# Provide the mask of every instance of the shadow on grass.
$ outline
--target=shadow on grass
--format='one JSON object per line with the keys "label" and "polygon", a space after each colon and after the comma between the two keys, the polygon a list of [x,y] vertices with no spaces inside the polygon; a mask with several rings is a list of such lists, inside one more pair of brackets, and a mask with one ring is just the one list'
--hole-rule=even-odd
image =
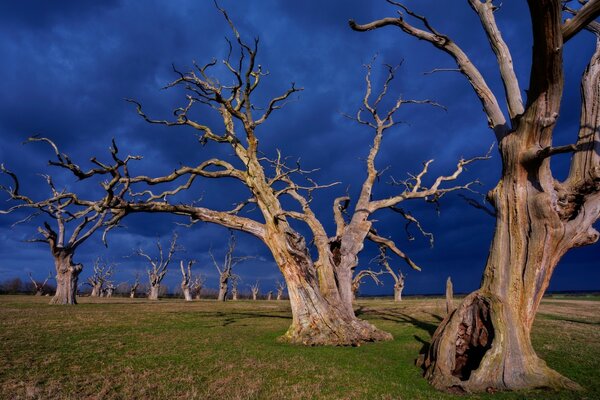
{"label": "shadow on grass", "polygon": [[[408,323],[420,329],[426,330],[431,337],[436,330],[438,324],[416,318],[411,316],[396,309],[380,309],[376,310],[372,309],[365,309],[361,306],[356,311],[356,316],[370,316],[388,321],[400,323]],[[441,316],[431,313],[427,313],[439,322],[443,319]]]}
{"label": "shadow on grass", "polygon": [[549,320],[568,322],[581,324],[592,325],[600,325],[600,321],[588,321],[579,319],[567,318],[562,317],[554,314],[540,314],[544,319]]}
{"label": "shadow on grass", "polygon": [[240,321],[250,319],[264,318],[281,319],[289,320],[293,317],[286,315],[282,315],[263,313],[241,312],[222,312],[196,312],[203,318],[208,318],[223,319],[223,322],[219,325],[210,325],[207,327],[216,326],[227,326]]}

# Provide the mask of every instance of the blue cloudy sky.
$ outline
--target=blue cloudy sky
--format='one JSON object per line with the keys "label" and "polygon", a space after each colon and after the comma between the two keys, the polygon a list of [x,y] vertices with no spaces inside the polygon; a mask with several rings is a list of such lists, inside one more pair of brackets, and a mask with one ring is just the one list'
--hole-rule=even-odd
{"label": "blue cloudy sky", "polygon": [[[49,149],[40,144],[21,145],[24,139],[35,134],[49,137],[83,166],[92,155],[105,159],[112,136],[124,153],[144,155],[136,170],[148,174],[166,173],[182,164],[196,164],[213,156],[229,157],[228,149],[215,145],[200,146],[189,129],[147,126],[123,98],[136,98],[150,115],[162,118],[185,99],[180,91],[160,89],[173,78],[171,64],[188,71],[195,59],[200,64],[226,55],[225,36],[231,35],[226,23],[209,0],[137,0],[0,2],[0,161],[20,175],[25,192],[37,198],[47,192],[40,174],[48,171]],[[435,158],[432,176],[452,170],[458,158],[484,154],[494,141],[480,106],[465,79],[456,73],[423,74],[435,68],[453,68],[452,60],[429,45],[406,36],[392,27],[362,34],[349,30],[347,22],[351,17],[361,23],[396,13],[384,0],[221,1],[245,38],[261,37],[259,63],[271,73],[264,81],[260,98],[274,97],[286,90],[291,81],[304,88],[296,100],[270,119],[258,132],[264,153],[272,156],[277,148],[294,159],[300,158],[305,169],[320,168],[314,177],[321,183],[340,181],[341,185],[317,193],[312,205],[333,234],[332,199],[345,192],[355,195],[364,176],[364,161],[372,133],[341,116],[340,112],[353,113],[359,107],[364,88],[364,64],[378,54],[374,67],[374,81],[380,84],[384,78],[382,64],[403,64],[391,89],[393,96],[434,100],[448,107],[446,112],[426,106],[403,106],[398,115],[404,122],[387,135],[377,164],[398,179],[419,170],[423,161]],[[493,231],[494,219],[468,205],[458,197],[450,195],[442,200],[439,216],[431,205],[420,202],[407,203],[402,206],[420,218],[425,228],[435,234],[435,247],[417,235],[411,242],[406,238],[403,221],[391,212],[374,215],[380,232],[393,238],[424,270],[420,272],[409,271],[400,259],[392,262],[407,274],[406,294],[442,292],[447,275],[452,275],[457,292],[471,291],[478,286]],[[224,254],[228,236],[227,229],[199,223],[188,229],[174,224],[186,221],[171,216],[136,215],[124,221],[126,227],[112,233],[106,250],[95,236],[80,248],[76,260],[88,266],[81,276],[87,278],[91,261],[99,255],[118,263],[117,282],[129,280],[146,266],[141,259],[123,257],[140,247],[151,250],[158,237],[166,242],[176,228],[187,251],[179,257],[198,259],[197,270],[208,276],[208,286],[216,287],[216,273],[206,252],[211,247],[219,258]],[[444,8],[437,1],[410,1],[406,3],[429,18],[432,24],[457,41],[481,70],[497,93],[502,93],[495,62],[477,19],[465,0]],[[45,245],[25,243],[42,219],[10,228],[20,215],[0,217],[0,280],[32,273],[42,278],[53,265]],[[562,144],[575,140],[579,115],[579,79],[595,43],[585,31],[566,45],[566,88],[556,142]],[[496,17],[510,47],[523,88],[527,84],[531,41],[526,1],[505,2]],[[551,284],[550,290],[599,290],[598,246],[572,250],[560,263]],[[266,291],[281,277],[266,247],[256,239],[239,233],[237,254],[257,256],[237,269],[245,285],[260,279]],[[244,189],[231,182],[201,182],[187,195],[189,199],[202,198],[203,205],[225,209],[244,196]],[[492,160],[471,166],[462,181],[478,179],[484,183],[479,189],[483,194],[498,181],[500,163],[494,151]],[[71,177],[52,170],[57,184],[93,193],[94,188],[77,186]],[[392,293],[392,278],[386,277],[383,289],[367,284],[364,293]],[[566,175],[568,155],[553,160],[557,178]],[[361,267],[368,266],[377,249],[368,243],[361,257]],[[173,268],[164,282],[173,289],[179,283],[179,272]],[[204,109],[196,115],[208,123],[219,123],[216,117]],[[384,178],[377,189],[377,196],[394,193]]]}

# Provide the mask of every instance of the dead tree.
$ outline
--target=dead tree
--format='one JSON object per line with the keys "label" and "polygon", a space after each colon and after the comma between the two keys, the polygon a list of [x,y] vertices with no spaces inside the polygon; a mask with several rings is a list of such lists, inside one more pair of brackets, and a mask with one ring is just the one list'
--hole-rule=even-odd
{"label": "dead tree", "polygon": [[233,268],[240,263],[253,257],[250,256],[234,256],[236,241],[235,235],[231,231],[228,245],[228,249],[225,255],[223,263],[219,265],[210,249],[209,252],[214,265],[219,274],[219,286],[218,301],[225,301],[227,297],[229,282],[233,275]]}
{"label": "dead tree", "polygon": [[197,261],[191,259],[187,264],[187,268],[184,267],[184,262],[182,259],[180,262],[180,268],[182,273],[182,277],[181,288],[183,294],[186,301],[192,301],[192,292],[191,294],[192,286],[192,274],[191,269],[192,265]]}
{"label": "dead tree", "polygon": [[115,288],[114,282],[110,281],[106,281],[106,285],[103,290],[104,296],[104,297],[108,298],[112,297],[116,287]]}
{"label": "dead tree", "polygon": [[454,310],[453,293],[453,285],[451,279],[451,277],[448,277],[446,283],[446,311],[448,315]]}
{"label": "dead tree", "polygon": [[229,278],[231,279],[232,293],[232,300],[234,301],[238,300],[238,287],[239,281],[240,279],[238,275],[234,274]]}
{"label": "dead tree", "polygon": [[[557,263],[569,249],[595,243],[600,235],[593,225],[600,217],[600,25],[593,20],[600,14],[600,0],[580,1],[581,7],[576,10],[567,6],[574,3],[557,0],[528,0],[533,40],[529,87],[523,91],[513,68],[511,52],[496,24],[495,13],[499,8],[491,1],[467,0],[479,18],[497,62],[505,93],[494,93],[476,66],[456,43],[427,20],[396,1],[387,1],[400,9],[397,16],[378,20],[362,25],[350,22],[352,29],[364,31],[393,26],[423,42],[428,42],[454,59],[460,73],[466,77],[481,102],[488,123],[496,138],[503,165],[499,183],[488,195],[489,203],[495,208],[496,226],[480,289],[468,295],[437,329],[424,362],[425,376],[436,388],[468,391],[511,390],[541,387],[575,387],[574,383],[548,367],[536,354],[531,343],[530,332],[539,306]],[[585,27],[596,37],[596,47],[581,80],[581,113],[578,138],[572,145],[553,146],[553,135],[559,115],[564,83],[563,46]],[[572,153],[569,176],[561,181],[554,177],[550,164],[552,156],[563,153]],[[506,101],[508,114],[500,105],[500,101]]]}
{"label": "dead tree", "polygon": [[194,299],[200,300],[201,296],[202,289],[206,279],[203,275],[196,275],[192,280],[190,284],[190,290],[192,295]]}
{"label": "dead tree", "polygon": [[86,284],[90,286],[92,290],[90,297],[101,297],[103,294],[104,285],[108,282],[108,278],[113,275],[114,271],[114,265],[103,261],[99,256],[94,262],[92,275],[88,278]]}
{"label": "dead tree", "polygon": [[354,277],[352,281],[352,285],[353,299],[357,299],[356,298],[358,294],[364,278],[368,277],[372,279],[378,286],[384,284],[378,277],[384,273],[384,271],[375,272],[369,269],[365,269],[367,270],[362,270],[357,273]]}
{"label": "dead tree", "polygon": [[384,267],[387,273],[393,278],[394,282],[394,301],[399,303],[402,299],[402,294],[405,284],[405,276],[399,268],[397,272],[389,265],[389,258],[385,247],[381,246],[379,255],[376,259],[380,265]]}
{"label": "dead tree", "polygon": [[51,277],[51,273],[49,273],[48,277],[41,283],[37,281],[33,278],[31,273],[28,274],[30,279],[33,284],[35,292],[35,296],[42,296],[44,293],[44,289],[47,282]]}
{"label": "dead tree", "polygon": [[[391,67],[384,86],[377,96],[371,96],[370,65],[366,77],[366,90],[362,108],[355,117],[357,122],[371,129],[373,139],[366,161],[366,176],[355,204],[353,213],[349,213],[350,197],[339,196],[332,205],[337,230],[331,237],[313,210],[311,202],[316,190],[334,187],[336,183],[318,184],[309,175],[315,170],[305,170],[297,163],[292,164],[279,152],[270,157],[260,152],[257,130],[301,90],[293,84],[283,94],[271,98],[263,108],[255,99],[256,90],[267,74],[257,62],[258,39],[251,43],[244,41],[225,11],[220,9],[233,33],[235,43],[228,42],[230,51],[221,66],[234,82],[230,85],[220,84],[215,59],[186,73],[175,70],[176,78],[166,88],[179,88],[186,93],[187,104],[174,110],[175,117],[171,120],[156,120],[146,115],[140,103],[133,101],[139,115],[149,123],[173,127],[187,127],[199,134],[200,143],[214,142],[219,145],[229,146],[234,161],[212,158],[193,166],[182,166],[162,177],[130,176],[128,168],[110,173],[130,189],[110,205],[114,213],[163,212],[189,216],[192,222],[209,222],[251,234],[261,240],[270,250],[286,281],[293,314],[292,324],[282,339],[290,342],[311,345],[355,345],[366,341],[389,340],[391,335],[356,317],[352,305],[352,276],[366,239],[387,247],[414,268],[419,268],[391,239],[379,235],[374,229],[372,215],[378,211],[391,208],[406,200],[417,199],[436,199],[451,191],[467,188],[473,183],[451,186],[467,165],[478,159],[460,160],[451,173],[426,181],[431,161],[426,162],[422,170],[404,182],[404,187],[388,198],[375,199],[372,192],[374,185],[383,172],[376,169],[375,160],[380,150],[384,133],[394,126],[396,114],[403,106],[413,104],[436,104],[427,100],[420,101],[399,99],[387,110],[379,109],[396,71]],[[198,178],[227,179],[238,182],[249,191],[249,196],[229,210],[217,210],[170,200],[173,196],[189,188]],[[209,126],[197,109],[199,105],[217,113],[222,122],[220,127]],[[260,215],[240,216],[241,211],[249,204],[255,205]],[[293,226],[297,223],[306,224],[311,237],[309,241]],[[70,159],[55,164],[72,170]],[[307,243],[312,243],[316,249],[314,258]],[[287,198],[296,203],[286,207]],[[154,189],[161,184],[165,185],[163,190]]]}
{"label": "dead tree", "polygon": [[[82,199],[75,193],[57,189],[49,175],[43,175],[50,190],[50,196],[38,201],[20,193],[20,188],[17,176],[0,164],[0,172],[12,179],[13,187],[8,187],[0,185],[0,189],[7,193],[10,199],[19,203],[6,210],[0,210],[0,214],[7,214],[23,210],[30,210],[34,213],[19,221],[15,224],[29,222],[38,215],[42,215],[54,221],[54,226],[45,220],[37,229],[41,237],[28,241],[46,243],[49,247],[55,264],[57,288],[50,304],[76,304],[76,298],[78,283],[78,278],[83,268],[82,264],[74,263],[73,259],[77,248],[102,227],[105,233],[118,224],[121,216],[113,216],[107,208],[113,198],[111,192],[115,191],[119,184],[118,180],[105,183],[103,187],[107,193],[105,197],[98,200],[88,200]],[[45,142],[51,145],[54,149],[58,159],[58,163],[50,161],[51,166],[70,159],[58,152],[56,145],[47,138],[30,138],[29,142]],[[121,159],[121,168],[125,165]]]}
{"label": "dead tree", "polygon": [[267,299],[268,301],[272,300],[273,291],[269,291],[267,294]]}
{"label": "dead tree", "polygon": [[130,296],[131,299],[135,298],[136,292],[138,288],[140,285],[140,280],[139,282],[140,274],[138,273],[136,273],[134,282],[131,286],[129,290]]}
{"label": "dead tree", "polygon": [[161,242],[157,239],[157,245],[158,257],[152,257],[146,253],[141,249],[136,250],[136,254],[148,260],[150,266],[147,270],[150,285],[148,295],[148,300],[158,300],[161,283],[165,276],[167,271],[167,269],[175,252],[181,250],[181,247],[177,246],[177,235],[175,232],[172,237],[167,255],[165,256]]}
{"label": "dead tree", "polygon": [[276,284],[277,286],[277,295],[276,300],[282,300],[283,298],[283,294],[286,288],[286,286],[285,282],[282,282],[278,280]]}
{"label": "dead tree", "polygon": [[252,297],[253,298],[251,299],[256,301],[259,294],[260,289],[259,285],[259,281],[257,280],[254,285],[249,285],[251,290]]}

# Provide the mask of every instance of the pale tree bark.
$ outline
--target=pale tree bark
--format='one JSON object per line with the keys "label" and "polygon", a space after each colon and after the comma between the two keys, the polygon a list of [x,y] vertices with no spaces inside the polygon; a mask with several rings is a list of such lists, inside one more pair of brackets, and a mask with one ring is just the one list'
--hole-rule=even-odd
{"label": "pale tree bark", "polygon": [[272,300],[273,291],[269,291],[267,294],[267,300],[270,301]]}
{"label": "pale tree bark", "polygon": [[237,275],[233,275],[231,278],[232,288],[232,299],[233,301],[237,301],[238,299],[238,288],[239,278]]}
{"label": "pale tree bark", "polygon": [[[57,189],[50,175],[43,175],[51,194],[39,202],[20,192],[19,180],[15,174],[0,164],[0,173],[9,177],[13,186],[0,185],[0,189],[9,195],[9,200],[19,203],[5,210],[0,210],[0,215],[8,214],[24,210],[31,210],[32,214],[16,222],[15,224],[28,223],[40,214],[49,217],[53,222],[53,227],[47,221],[37,228],[40,237],[28,241],[45,243],[49,246],[54,262],[56,273],[57,291],[49,304],[76,304],[78,278],[83,268],[82,264],[74,263],[73,258],[77,248],[100,229],[104,229],[103,238],[106,245],[106,234],[119,223],[124,214],[120,211],[116,214],[110,214],[110,205],[127,190],[118,179],[105,182],[102,187],[105,191],[104,197],[94,200],[84,199],[65,188]],[[60,153],[55,143],[46,138],[32,137],[27,142],[41,142],[49,144],[54,151],[58,161],[49,161],[50,165],[65,167],[80,179],[86,179],[96,173],[84,172],[65,155]],[[102,174],[108,174],[120,168],[126,168],[131,158],[117,161],[114,166],[102,165]],[[116,161],[118,151],[114,145],[110,152]]]}
{"label": "pale tree bark", "polygon": [[394,282],[394,301],[398,302],[402,301],[402,294],[405,284],[405,275],[398,269],[397,273],[390,265],[389,262],[389,258],[387,255],[387,247],[381,245],[379,249],[380,253],[377,259],[380,265],[384,267],[387,273],[393,278]]}
{"label": "pale tree bark", "polygon": [[86,284],[90,286],[92,290],[90,297],[102,297],[104,293],[104,286],[108,279],[114,272],[114,265],[103,261],[99,256],[94,262],[93,267],[93,271],[92,275],[88,278]]}
{"label": "pale tree bark", "polygon": [[183,294],[186,301],[192,301],[192,277],[191,266],[197,261],[193,260],[188,261],[187,266],[187,270],[184,266],[184,262],[182,259],[180,262],[180,268],[182,273],[182,277],[181,288]]}
{"label": "pale tree bark", "polygon": [[140,279],[139,273],[136,273],[134,282],[131,286],[129,290],[130,296],[128,296],[132,299],[135,298],[137,289],[140,285],[139,277]]}
{"label": "pale tree bark", "polygon": [[198,275],[193,278],[191,283],[190,286],[191,293],[194,299],[200,300],[203,287],[204,284],[206,279],[203,275]]}
{"label": "pale tree bark", "polygon": [[[600,216],[600,164],[599,160],[600,108],[600,47],[598,40],[598,24],[592,20],[600,14],[600,0],[587,1],[579,10],[568,10],[577,15],[564,23],[560,0],[528,0],[534,41],[527,102],[522,106],[520,86],[512,67],[510,52],[497,27],[493,12],[495,8],[491,1],[468,0],[470,5],[479,17],[498,62],[500,75],[504,84],[509,116],[505,117],[494,94],[476,67],[456,43],[433,28],[427,20],[398,3],[389,0],[424,28],[416,28],[402,15],[359,25],[351,21],[352,28],[363,31],[392,25],[411,35],[428,42],[452,56],[461,71],[468,79],[482,103],[491,128],[495,132],[503,165],[500,182],[487,196],[496,211],[496,227],[480,290],[470,294],[442,322],[433,336],[431,347],[424,360],[425,376],[436,388],[473,392],[491,390],[512,390],[542,387],[559,388],[577,388],[576,384],[551,369],[536,354],[531,343],[531,330],[537,310],[559,260],[571,248],[595,243],[600,236],[593,226]],[[552,147],[553,132],[558,118],[563,89],[563,47],[566,41],[586,27],[597,36],[596,49],[583,75],[581,84],[582,98],[581,119],[578,139],[573,145]],[[554,178],[550,166],[551,155],[573,152],[569,177],[561,182]]]}
{"label": "pale tree bark", "polygon": [[234,256],[236,244],[236,239],[234,234],[231,230],[228,244],[228,248],[223,261],[220,265],[216,260],[211,250],[209,252],[214,265],[219,274],[219,284],[218,301],[225,301],[227,298],[229,284],[229,280],[234,277],[233,269],[236,265],[244,261],[253,258],[250,256]]}
{"label": "pale tree bark", "polygon": [[357,273],[353,278],[352,283],[352,290],[353,300],[355,300],[359,293],[360,287],[363,283],[363,279],[367,277],[371,278],[376,285],[381,285],[384,283],[378,277],[384,273],[384,271],[375,272],[369,269],[365,269],[367,270],[362,270]]}
{"label": "pale tree bark", "polygon": [[152,257],[146,253],[141,249],[136,250],[136,254],[146,259],[150,265],[147,271],[149,282],[148,300],[158,300],[160,293],[161,283],[167,272],[167,268],[171,261],[173,256],[178,251],[183,249],[177,245],[177,234],[173,233],[168,252],[165,256],[162,245],[160,240],[157,240],[157,251],[158,255],[156,257]]}
{"label": "pale tree bark", "polygon": [[[212,61],[185,73],[175,70],[177,77],[167,88],[180,88],[186,92],[187,104],[174,110],[175,120],[155,120],[146,115],[140,103],[131,100],[137,107],[137,113],[149,123],[167,126],[185,126],[199,132],[201,144],[211,141],[230,147],[234,162],[213,158],[193,166],[183,166],[162,177],[130,176],[129,169],[94,168],[95,174],[108,174],[129,190],[117,193],[109,209],[118,216],[141,212],[170,213],[189,216],[192,222],[210,222],[254,235],[268,247],[286,282],[293,314],[292,325],[282,340],[311,345],[355,345],[365,342],[391,339],[391,335],[356,317],[352,305],[352,274],[367,238],[390,248],[393,253],[418,270],[417,265],[389,239],[378,235],[373,228],[372,214],[380,210],[395,207],[401,202],[412,199],[436,199],[453,190],[468,188],[470,184],[450,186],[473,160],[461,160],[450,174],[432,179],[432,183],[424,183],[431,161],[425,164],[423,170],[403,183],[404,188],[389,198],[375,200],[372,195],[373,186],[382,172],[376,169],[375,163],[384,133],[395,125],[394,118],[399,109],[408,104],[436,104],[427,100],[397,100],[386,113],[376,109],[387,93],[394,71],[391,67],[384,87],[376,99],[371,99],[370,65],[366,80],[367,88],[363,103],[366,120],[359,111],[355,120],[373,130],[373,142],[366,161],[366,177],[353,213],[344,219],[350,199],[346,197],[337,198],[333,206],[337,230],[331,238],[313,211],[311,201],[316,190],[334,187],[337,183],[317,184],[298,163],[290,166],[279,152],[271,159],[260,152],[257,129],[301,90],[293,84],[282,94],[267,101],[264,107],[253,102],[255,92],[266,74],[257,62],[258,40],[250,44],[245,42],[224,10],[220,9],[234,34],[236,48],[230,42],[230,51],[221,65],[231,76],[233,84],[225,86],[211,75],[218,62]],[[223,211],[172,201],[172,197],[191,187],[198,178],[235,180],[249,191],[249,197],[230,210]],[[222,126],[213,128],[196,119],[198,105],[214,111],[222,121]],[[256,219],[239,216],[240,212],[249,204],[254,204],[261,215]],[[81,170],[64,157],[53,164],[72,171],[80,177]],[[295,223],[305,224],[311,236],[309,241],[293,227]],[[308,243],[315,244],[315,256],[311,255]],[[161,191],[154,188],[166,183],[168,188]]]}
{"label": "pale tree bark", "polygon": [[252,300],[256,301],[260,292],[259,281],[256,281],[255,284],[251,285],[250,285],[252,297]]}
{"label": "pale tree bark", "polygon": [[104,297],[109,298],[111,298],[114,292],[115,288],[115,287],[113,283],[114,282],[108,281],[106,282],[106,286],[103,291],[104,293]]}
{"label": "pale tree bark", "polygon": [[445,294],[446,300],[446,310],[447,314],[449,314],[455,309],[454,305],[453,296],[453,286],[451,278],[452,277],[448,277],[446,283],[446,290]]}
{"label": "pale tree bark", "polygon": [[31,273],[28,273],[29,277],[31,281],[34,286],[35,294],[35,296],[42,296],[44,293],[44,289],[47,282],[51,277],[52,277],[50,273],[47,278],[42,282],[41,283],[37,281],[33,278]]}
{"label": "pale tree bark", "polygon": [[276,300],[283,300],[283,295],[286,288],[285,282],[282,282],[278,280],[276,283],[277,287],[277,291]]}

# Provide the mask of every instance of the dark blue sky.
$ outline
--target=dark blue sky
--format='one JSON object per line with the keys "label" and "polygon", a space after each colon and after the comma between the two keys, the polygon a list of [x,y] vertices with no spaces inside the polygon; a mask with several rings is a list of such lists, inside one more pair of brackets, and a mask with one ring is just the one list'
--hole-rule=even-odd
{"label": "dark blue sky", "polygon": [[[196,60],[200,63],[225,56],[228,27],[210,1],[190,0],[154,1],[52,1],[0,2],[0,77],[0,160],[21,177],[24,191],[38,197],[47,189],[38,173],[47,172],[48,148],[41,145],[20,145],[29,135],[38,134],[54,139],[62,150],[84,165],[92,154],[106,159],[110,138],[115,137],[123,153],[144,155],[136,170],[149,174],[167,173],[181,163],[194,164],[214,156],[228,157],[230,150],[218,145],[199,146],[191,130],[146,125],[123,98],[136,98],[150,115],[163,118],[184,99],[178,90],[159,90],[173,78],[171,63],[185,71]],[[301,159],[305,169],[322,168],[315,176],[322,183],[341,181],[339,186],[316,193],[313,205],[332,234],[331,201],[348,189],[355,194],[364,176],[364,160],[372,133],[340,116],[340,112],[355,113],[364,91],[364,63],[379,53],[374,69],[377,84],[384,78],[381,63],[403,64],[392,87],[392,94],[415,99],[429,98],[447,106],[448,112],[424,106],[404,106],[397,116],[406,123],[387,135],[377,166],[390,166],[390,174],[397,178],[419,170],[423,161],[435,158],[431,177],[452,170],[458,158],[484,154],[494,140],[481,108],[465,79],[456,73],[422,74],[435,68],[454,68],[451,59],[427,44],[408,37],[392,27],[368,33],[355,33],[347,27],[348,18],[364,22],[395,14],[395,9],[382,0],[275,1],[267,0],[248,2],[221,0],[245,38],[260,37],[259,63],[271,73],[263,82],[261,96],[272,97],[284,92],[292,81],[304,89],[298,98],[259,129],[262,151],[271,156],[278,147],[285,155]],[[407,241],[403,221],[394,213],[382,212],[374,216],[380,232],[392,237],[424,270],[418,273],[408,269],[400,259],[392,262],[407,274],[406,294],[442,292],[447,275],[452,275],[458,293],[478,288],[495,221],[451,194],[443,199],[439,217],[432,206],[418,201],[401,205],[420,218],[425,228],[436,236],[434,249],[422,237]],[[89,276],[91,262],[98,254],[119,263],[116,282],[131,280],[135,272],[146,268],[141,259],[125,258],[136,247],[151,248],[159,236],[166,242],[176,227],[187,252],[181,256],[197,258],[197,270],[209,276],[208,286],[216,287],[216,273],[207,254],[209,247],[221,258],[228,240],[225,228],[200,223],[189,229],[174,226],[177,217],[137,215],[125,220],[126,229],[117,230],[109,238],[110,248],[105,250],[96,236],[79,249],[76,261],[86,264],[82,278]],[[498,94],[502,92],[495,61],[475,15],[465,1],[446,8],[435,1],[407,1],[417,11],[428,16],[433,25],[456,40],[485,75]],[[47,246],[22,242],[35,235],[36,222],[10,229],[19,214],[0,218],[0,280],[30,272],[41,277],[53,268]],[[584,32],[566,45],[566,88],[556,142],[562,144],[575,140],[579,116],[579,78],[593,49],[593,37]],[[496,17],[511,49],[522,88],[527,84],[531,41],[525,1],[505,3]],[[599,289],[598,246],[572,250],[560,263],[550,286],[551,290]],[[259,278],[265,291],[281,276],[264,244],[240,232],[238,254],[258,257],[238,267],[244,286]],[[245,193],[233,182],[212,182],[197,184],[188,198],[202,196],[205,206],[227,208]],[[499,178],[499,161],[495,151],[492,160],[472,166],[462,181],[480,178],[484,194]],[[366,285],[366,293],[392,293],[392,279],[386,276],[384,289]],[[567,156],[553,160],[557,178],[566,175]],[[361,258],[361,266],[367,266],[377,249],[368,243]],[[76,188],[71,177],[52,170],[58,184]],[[172,288],[179,283],[180,273],[174,267],[168,274],[165,283]],[[378,197],[394,192],[383,180],[377,191]],[[215,116],[203,111],[204,122],[219,123]]]}

